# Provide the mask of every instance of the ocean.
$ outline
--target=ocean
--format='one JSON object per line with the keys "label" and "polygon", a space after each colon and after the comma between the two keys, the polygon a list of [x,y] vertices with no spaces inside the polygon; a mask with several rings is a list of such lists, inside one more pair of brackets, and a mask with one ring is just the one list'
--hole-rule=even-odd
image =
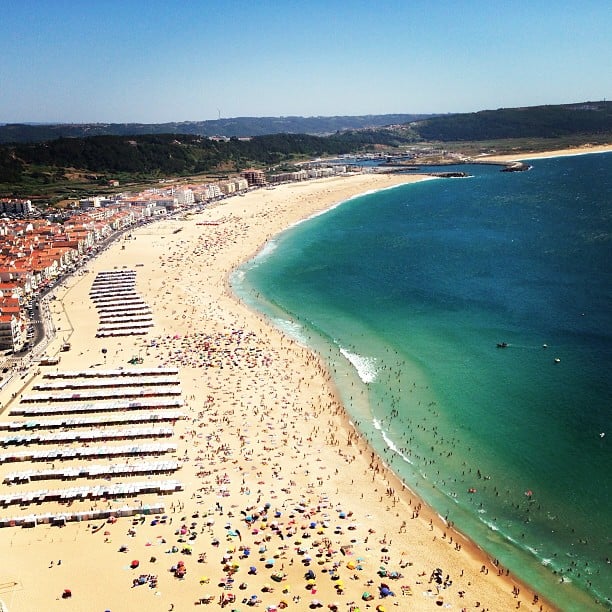
{"label": "ocean", "polygon": [[529,172],[503,173],[497,166],[473,165],[457,168],[473,176],[461,179],[436,179],[362,195],[297,225],[276,238],[233,276],[233,287],[247,303],[265,313],[279,327],[320,353],[328,364],[351,418],[371,444],[406,484],[505,567],[564,610],[608,609],[612,600],[612,426],[612,153],[532,160]]}

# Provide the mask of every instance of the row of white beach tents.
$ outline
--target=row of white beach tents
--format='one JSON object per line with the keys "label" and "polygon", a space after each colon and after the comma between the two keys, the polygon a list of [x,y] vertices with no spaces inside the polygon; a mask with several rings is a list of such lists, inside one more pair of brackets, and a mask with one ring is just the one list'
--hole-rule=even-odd
{"label": "row of white beach tents", "polygon": [[126,271],[110,271],[98,274],[94,280],[89,295],[97,310],[100,321],[95,337],[112,337],[147,334],[153,322],[150,308],[136,291],[136,273],[130,269]]}
{"label": "row of white beach tents", "polygon": [[145,444],[135,444],[111,446],[81,447],[57,447],[47,450],[34,450],[18,451],[0,454],[0,464],[6,463],[65,460],[88,460],[92,458],[103,457],[135,456],[158,455],[168,453],[176,453],[177,445],[173,443],[147,443]]}
{"label": "row of white beach tents", "polygon": [[112,508],[96,509],[88,511],[76,512],[53,512],[0,518],[0,527],[12,527],[19,526],[23,527],[34,526],[38,524],[55,524],[59,525],[74,521],[105,520],[115,517],[161,514],[165,512],[165,504],[161,503],[156,503],[145,506],[123,506],[119,508]]}
{"label": "row of white beach tents", "polygon": [[164,480],[160,481],[149,481],[131,482],[102,485],[73,487],[65,489],[45,489],[30,491],[21,491],[0,496],[0,507],[12,505],[26,505],[34,503],[55,502],[67,502],[75,500],[127,497],[153,493],[158,494],[169,494],[183,489],[182,484],[175,480]]}
{"label": "row of white beach tents", "polygon": [[31,470],[25,470],[6,474],[3,480],[4,484],[25,483],[40,480],[68,480],[80,478],[96,478],[116,476],[129,476],[147,474],[158,474],[177,471],[181,467],[178,461],[171,460],[169,461],[160,461],[140,462],[136,464],[125,463],[111,464],[88,464],[76,467],[68,467],[61,469]]}
{"label": "row of white beach tents", "polygon": [[178,408],[183,406],[184,403],[181,397],[148,397],[140,400],[130,399],[122,399],[100,403],[92,402],[85,402],[49,405],[21,405],[11,410],[11,415],[34,416],[99,412],[125,411],[153,409]]}
{"label": "row of white beach tents", "polygon": [[114,425],[124,423],[169,422],[173,422],[186,418],[185,412],[176,410],[145,412],[136,411],[126,414],[119,414],[90,417],[69,417],[54,419],[32,419],[25,421],[0,421],[0,431],[41,430],[64,428],[70,428]]}

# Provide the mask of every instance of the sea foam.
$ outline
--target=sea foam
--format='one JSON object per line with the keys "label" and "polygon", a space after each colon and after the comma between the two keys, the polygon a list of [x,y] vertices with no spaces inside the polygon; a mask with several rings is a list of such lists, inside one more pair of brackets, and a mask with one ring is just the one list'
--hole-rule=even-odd
{"label": "sea foam", "polygon": [[377,376],[376,366],[375,368],[376,359],[372,357],[368,357],[353,353],[342,347],[340,347],[341,354],[353,365],[362,381],[367,384],[375,381]]}
{"label": "sea foam", "polygon": [[271,240],[266,242],[262,248],[253,259],[251,263],[252,268],[258,267],[261,263],[265,262],[268,257],[276,250],[277,246],[277,242],[275,240]]}
{"label": "sea foam", "polygon": [[499,527],[492,521],[483,519],[481,519],[483,523],[493,531],[497,532],[499,531]]}
{"label": "sea foam", "polygon": [[376,427],[381,431],[382,436],[388,448],[403,459],[407,463],[412,464],[412,462],[408,456],[403,453],[396,445],[382,428],[381,426]]}
{"label": "sea foam", "polygon": [[274,325],[283,332],[301,344],[307,345],[307,338],[304,332],[303,326],[292,320],[280,318],[274,318],[273,321]]}

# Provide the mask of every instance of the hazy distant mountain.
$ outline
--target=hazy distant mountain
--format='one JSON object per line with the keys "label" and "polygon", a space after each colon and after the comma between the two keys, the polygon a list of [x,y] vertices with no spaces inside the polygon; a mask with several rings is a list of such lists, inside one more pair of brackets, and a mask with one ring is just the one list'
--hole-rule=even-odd
{"label": "hazy distant mountain", "polygon": [[396,124],[402,124],[435,116],[420,114],[387,114],[381,115],[318,117],[247,117],[223,118],[216,120],[175,122],[156,124],[130,123],[50,124],[30,124],[26,123],[0,125],[0,143],[15,143],[47,141],[56,139],[108,135],[184,134],[206,136],[244,137],[282,133],[320,135],[330,134],[340,131],[379,127]]}
{"label": "hazy distant mountain", "polygon": [[44,124],[25,123],[0,125],[0,144],[50,141],[62,138],[82,138],[107,135],[132,136],[167,134],[181,134],[199,136],[247,137],[280,134],[302,134],[322,136],[353,130],[378,129],[387,126],[410,126],[411,136],[428,141],[469,141],[513,138],[554,137],[575,134],[598,134],[612,132],[612,102],[601,101],[569,104],[487,110],[471,113],[438,115],[432,114],[396,114],[353,116],[311,117],[247,117],[223,118],[216,120],[176,122],[153,124],[138,123]]}

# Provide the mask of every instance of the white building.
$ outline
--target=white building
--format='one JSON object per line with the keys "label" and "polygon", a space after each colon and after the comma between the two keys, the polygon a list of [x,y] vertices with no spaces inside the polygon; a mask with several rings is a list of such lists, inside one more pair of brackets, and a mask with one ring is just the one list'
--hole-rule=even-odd
{"label": "white building", "polygon": [[231,180],[226,180],[228,181],[223,181],[218,184],[220,189],[224,195],[229,195],[236,192],[236,187],[235,183]]}
{"label": "white building", "polygon": [[194,192],[188,188],[186,189],[177,190],[174,195],[179,205],[190,205],[195,203],[195,197]]}
{"label": "white building", "polygon": [[206,200],[217,198],[222,196],[222,192],[218,184],[214,183],[206,184],[202,192]]}

